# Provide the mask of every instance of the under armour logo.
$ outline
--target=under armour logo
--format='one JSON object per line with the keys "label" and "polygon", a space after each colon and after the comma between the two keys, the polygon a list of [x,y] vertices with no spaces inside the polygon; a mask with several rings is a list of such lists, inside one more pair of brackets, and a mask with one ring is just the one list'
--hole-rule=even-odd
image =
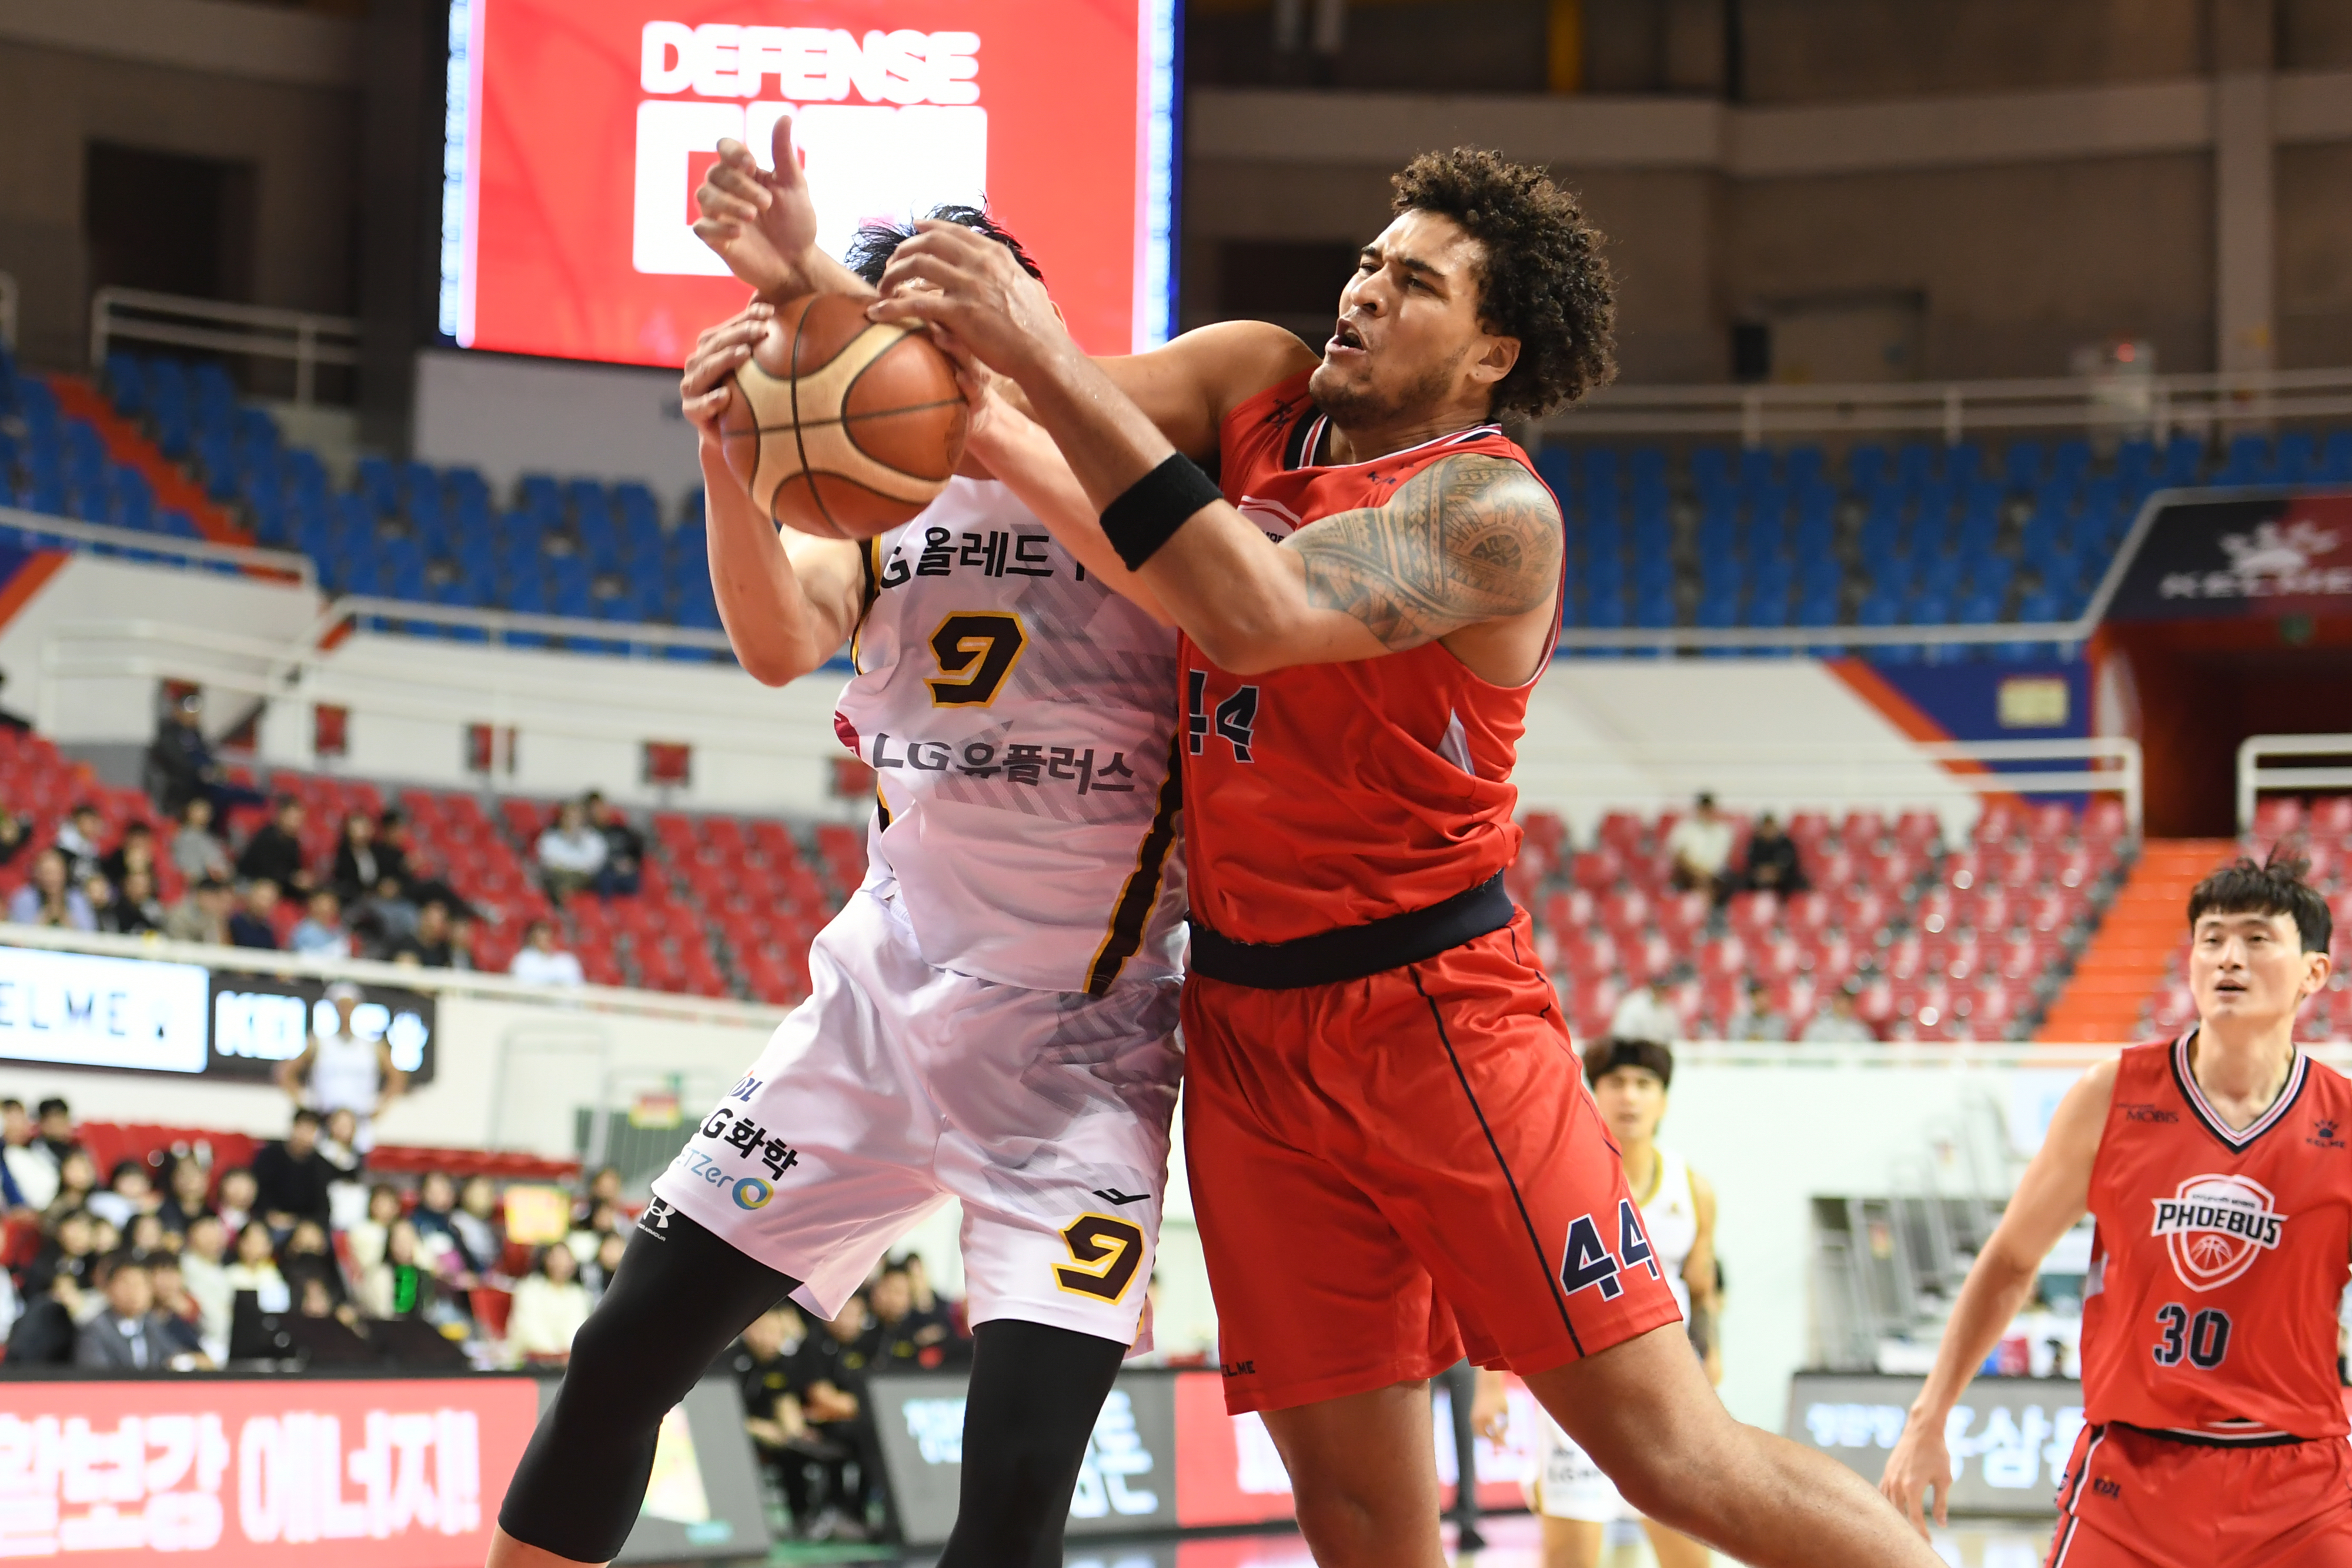
{"label": "under armour logo", "polygon": [[665,1200],[656,1197],[650,1204],[638,1222],[638,1228],[656,1240],[666,1240],[669,1218],[675,1211],[672,1206]]}

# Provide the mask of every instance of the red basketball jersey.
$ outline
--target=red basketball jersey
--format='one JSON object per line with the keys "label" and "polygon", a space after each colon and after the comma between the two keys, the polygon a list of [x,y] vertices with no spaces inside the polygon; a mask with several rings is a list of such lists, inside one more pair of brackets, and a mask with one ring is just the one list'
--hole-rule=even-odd
{"label": "red basketball jersey", "polygon": [[2352,1266],[2352,1082],[2300,1051],[2277,1102],[2242,1133],[2231,1130],[2210,1108],[2189,1068],[2190,1035],[2125,1050],[2092,1177],[2090,1207],[2096,1223],[2082,1338],[2086,1418],[2220,1440],[2344,1437],[2348,1426],[2336,1373],[2337,1311]]}
{"label": "red basketball jersey", "polygon": [[[1485,683],[1440,643],[1357,662],[1297,666],[1243,677],[1219,669],[1186,637],[1180,645],[1180,675],[1188,724],[1182,763],[1189,894],[1193,915],[1218,934],[1246,943],[1284,942],[1428,907],[1480,884],[1514,862],[1521,841],[1511,775],[1531,684],[1506,688]],[[1328,423],[1310,402],[1303,372],[1234,408],[1221,429],[1222,489],[1242,514],[1277,541],[1328,515],[1384,505],[1402,483],[1434,462],[1469,452],[1529,462],[1495,424],[1479,425],[1363,463],[1317,464]]]}

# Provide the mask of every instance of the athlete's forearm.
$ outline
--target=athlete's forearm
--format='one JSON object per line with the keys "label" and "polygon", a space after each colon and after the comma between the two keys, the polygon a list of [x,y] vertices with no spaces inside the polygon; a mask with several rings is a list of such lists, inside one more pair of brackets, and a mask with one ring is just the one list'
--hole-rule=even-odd
{"label": "athlete's forearm", "polygon": [[[1244,675],[1289,665],[1374,656],[1385,651],[1348,615],[1318,610],[1307,598],[1304,558],[1278,547],[1229,504],[1220,499],[1196,511],[1136,570],[1136,575],[1212,662]],[[1097,513],[1174,453],[1172,444],[1101,368],[1066,341],[1056,350],[1015,372],[1039,423],[1052,437]]]}
{"label": "athlete's forearm", "polygon": [[1057,541],[1092,574],[1164,624],[1174,624],[1155,593],[1127,568],[1100,528],[1097,512],[1059,449],[1043,428],[994,393],[989,394],[998,405],[975,423],[969,448],[1045,526]]}
{"label": "athlete's forearm", "polygon": [[2037,1265],[2019,1262],[1997,1246],[1988,1244],[1970,1269],[1943,1333],[1934,1368],[1910,1407],[1911,1418],[1939,1429],[1971,1380],[2027,1301],[2034,1282]]}
{"label": "athlete's forearm", "polygon": [[807,294],[845,294],[862,298],[878,298],[876,287],[829,254],[813,246],[806,254],[791,263],[791,272],[765,281],[756,289],[756,298],[769,304],[779,304]]}
{"label": "athlete's forearm", "polygon": [[764,685],[782,685],[821,666],[837,646],[804,591],[774,525],[761,516],[726,464],[717,439],[706,434],[700,444],[700,460],[705,478],[707,552],[717,606],[730,644],[744,670]]}

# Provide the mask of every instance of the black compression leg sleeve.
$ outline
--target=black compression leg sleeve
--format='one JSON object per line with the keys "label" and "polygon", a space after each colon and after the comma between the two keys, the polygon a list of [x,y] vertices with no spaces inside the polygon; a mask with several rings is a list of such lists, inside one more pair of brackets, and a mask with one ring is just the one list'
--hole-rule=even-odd
{"label": "black compression leg sleeve", "polygon": [[748,1257],[674,1210],[661,1231],[635,1230],[606,1292],[575,1336],[563,1385],[535,1430],[499,1511],[499,1526],[515,1540],[574,1561],[604,1564],[619,1552],[638,1516],[652,1467],[659,1424],[744,1327],[798,1286],[797,1281]]}
{"label": "black compression leg sleeve", "polygon": [[958,1520],[937,1568],[1060,1568],[1062,1536],[1089,1436],[1128,1348],[1118,1342],[1017,1320],[995,1320],[977,1328],[967,1407]]}

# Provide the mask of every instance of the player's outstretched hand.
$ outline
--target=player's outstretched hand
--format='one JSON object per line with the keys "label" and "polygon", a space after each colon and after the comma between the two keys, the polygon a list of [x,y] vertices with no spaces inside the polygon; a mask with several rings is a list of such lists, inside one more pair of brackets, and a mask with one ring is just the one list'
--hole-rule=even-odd
{"label": "player's outstretched hand", "polygon": [[1018,380],[1022,373],[1068,343],[1067,331],[1044,287],[1022,269],[1005,246],[957,224],[928,219],[894,253],[880,282],[882,298],[867,309],[874,320],[924,323],[947,331],[979,362]]}
{"label": "player's outstretched hand", "polygon": [[755,302],[732,318],[703,331],[684,367],[680,384],[681,410],[686,419],[706,435],[715,434],[733,398],[732,373],[747,360],[775,313],[772,306]]}
{"label": "player's outstretched hand", "polygon": [[1924,1537],[1927,1533],[1924,1511],[1925,1495],[1931,1488],[1934,1492],[1933,1518],[1938,1526],[1947,1525],[1949,1493],[1953,1481],[1952,1466],[1941,1424],[1922,1421],[1915,1416],[1908,1421],[1884,1469],[1878,1489]]}
{"label": "player's outstretched hand", "polygon": [[747,144],[728,137],[718,143],[719,156],[698,186],[696,234],[721,257],[737,277],[771,298],[784,299],[814,288],[809,269],[819,227],[805,173],[793,142],[791,116],[776,120],[772,146],[772,167],[762,170]]}

